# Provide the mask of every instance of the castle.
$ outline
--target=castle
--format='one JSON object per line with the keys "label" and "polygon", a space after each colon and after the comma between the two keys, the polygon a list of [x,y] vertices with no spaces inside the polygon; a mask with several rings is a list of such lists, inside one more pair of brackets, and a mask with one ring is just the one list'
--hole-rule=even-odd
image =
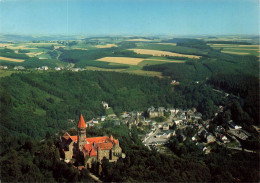
{"label": "castle", "polygon": [[111,162],[117,161],[122,155],[123,155],[121,147],[119,145],[119,140],[114,139],[112,135],[109,138],[108,136],[96,137],[87,138],[86,135],[86,124],[82,115],[81,113],[78,123],[77,128],[77,132],[78,132],[77,136],[70,136],[67,132],[61,137],[61,141],[60,146],[62,152],[62,156],[63,156],[65,161],[71,161],[73,157],[75,159],[76,159],[79,164],[82,164],[87,167],[91,167],[92,162],[101,162],[101,161],[104,157],[106,158]]}

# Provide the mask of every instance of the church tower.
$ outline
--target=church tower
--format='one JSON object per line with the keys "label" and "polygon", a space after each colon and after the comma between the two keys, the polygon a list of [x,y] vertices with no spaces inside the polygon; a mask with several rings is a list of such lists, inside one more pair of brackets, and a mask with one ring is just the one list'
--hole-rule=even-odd
{"label": "church tower", "polygon": [[87,143],[86,140],[86,124],[84,120],[83,116],[81,113],[80,118],[77,126],[78,130],[78,144],[79,150],[82,150],[82,147]]}

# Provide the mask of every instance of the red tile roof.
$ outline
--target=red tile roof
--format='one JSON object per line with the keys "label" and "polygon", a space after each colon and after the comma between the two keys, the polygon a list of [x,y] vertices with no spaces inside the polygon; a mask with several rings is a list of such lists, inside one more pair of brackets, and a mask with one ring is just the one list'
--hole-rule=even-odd
{"label": "red tile roof", "polygon": [[77,142],[78,138],[77,136],[70,136],[71,139],[75,142]]}
{"label": "red tile roof", "polygon": [[68,140],[70,137],[70,135],[66,132],[63,136],[64,139]]}
{"label": "red tile roof", "polygon": [[95,145],[102,150],[105,150],[112,149],[113,145],[111,142],[107,142],[109,143],[100,143]]}
{"label": "red tile roof", "polygon": [[103,143],[110,140],[109,139],[107,136],[102,136],[104,137],[94,137],[85,139],[90,143],[93,144],[94,142],[97,143]]}
{"label": "red tile roof", "polygon": [[93,147],[93,145],[91,144],[85,144],[85,146],[84,147],[87,152],[90,152]]}
{"label": "red tile roof", "polygon": [[77,127],[80,128],[86,128],[86,124],[84,120],[83,116],[81,113],[80,117]]}
{"label": "red tile roof", "polygon": [[90,153],[90,156],[97,156],[97,154],[94,149],[95,148],[93,148]]}

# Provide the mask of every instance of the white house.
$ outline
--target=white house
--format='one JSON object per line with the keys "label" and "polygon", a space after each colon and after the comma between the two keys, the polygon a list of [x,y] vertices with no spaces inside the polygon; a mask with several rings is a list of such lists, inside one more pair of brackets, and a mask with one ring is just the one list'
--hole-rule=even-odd
{"label": "white house", "polygon": [[93,119],[93,124],[98,124],[98,120],[97,119]]}
{"label": "white house", "polygon": [[106,117],[104,116],[101,117],[101,122],[105,121]]}

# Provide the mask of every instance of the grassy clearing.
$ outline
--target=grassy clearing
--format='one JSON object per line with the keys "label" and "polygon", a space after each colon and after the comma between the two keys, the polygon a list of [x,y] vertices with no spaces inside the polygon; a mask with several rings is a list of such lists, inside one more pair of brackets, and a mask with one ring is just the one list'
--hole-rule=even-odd
{"label": "grassy clearing", "polygon": [[46,111],[40,108],[37,108],[34,113],[40,116],[46,116]]}
{"label": "grassy clearing", "polygon": [[114,112],[112,108],[111,107],[108,109],[106,109],[106,115],[110,115],[115,113]]}
{"label": "grassy clearing", "polygon": [[176,53],[165,51],[154,50],[146,49],[128,49],[131,50],[139,54],[143,54],[157,56],[167,56],[182,57],[197,59],[201,58],[199,57],[201,56],[192,55],[188,55]]}
{"label": "grassy clearing", "polygon": [[151,71],[137,70],[134,70],[130,71],[123,71],[131,74],[141,75],[143,76],[156,77],[154,76],[162,78],[163,77],[161,72]]}
{"label": "grassy clearing", "polygon": [[0,55],[0,60],[7,61],[18,62],[22,62],[25,60],[21,59],[17,59],[5,57],[1,57]]}
{"label": "grassy clearing", "polygon": [[19,72],[20,71],[16,71],[4,70],[0,70],[0,78],[8,76],[12,75],[11,74]]}

